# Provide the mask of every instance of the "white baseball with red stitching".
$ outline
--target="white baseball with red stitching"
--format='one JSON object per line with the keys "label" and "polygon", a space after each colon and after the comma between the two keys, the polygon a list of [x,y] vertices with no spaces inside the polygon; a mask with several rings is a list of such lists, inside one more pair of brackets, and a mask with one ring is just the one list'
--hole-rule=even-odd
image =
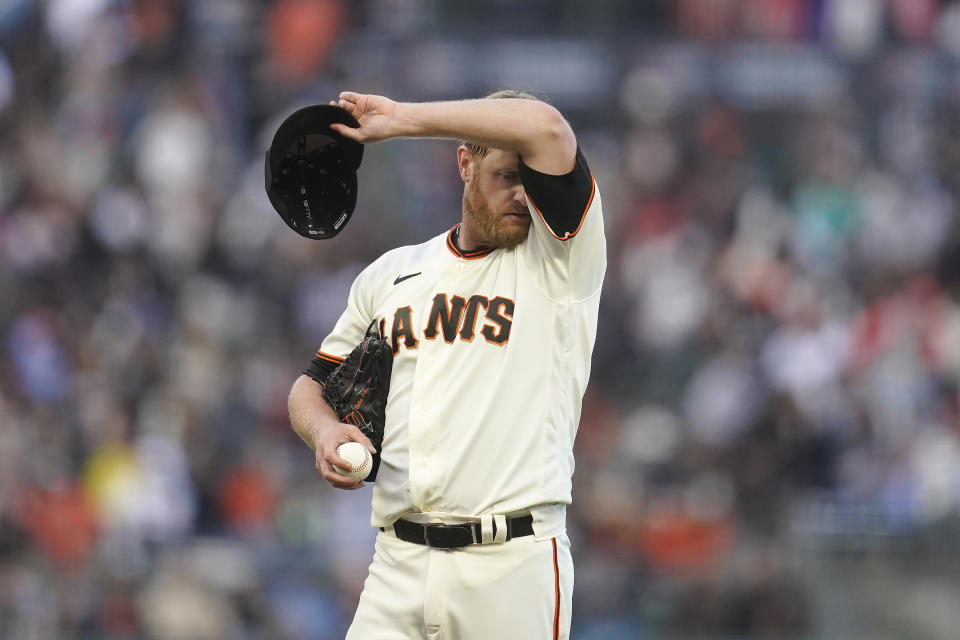
{"label": "white baseball with red stitching", "polygon": [[344,469],[332,464],[335,471],[340,474],[360,480],[365,479],[370,473],[372,466],[372,456],[367,448],[361,444],[356,442],[348,442],[338,446],[336,451],[339,456],[349,462],[352,466],[348,469]]}

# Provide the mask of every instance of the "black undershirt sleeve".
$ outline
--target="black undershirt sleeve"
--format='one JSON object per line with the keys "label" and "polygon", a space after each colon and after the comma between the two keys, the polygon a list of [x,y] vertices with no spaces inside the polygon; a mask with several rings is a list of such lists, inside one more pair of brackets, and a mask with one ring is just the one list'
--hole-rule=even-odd
{"label": "black undershirt sleeve", "polygon": [[325,384],[329,376],[337,366],[337,364],[320,358],[315,355],[310,362],[308,368],[301,373],[310,377],[319,384]]}
{"label": "black undershirt sleeve", "polygon": [[519,166],[520,178],[527,195],[537,209],[551,233],[561,240],[572,238],[579,229],[593,196],[593,178],[586,161],[578,146],[574,168],[569,173],[562,175],[552,175],[539,172],[525,165],[521,159]]}

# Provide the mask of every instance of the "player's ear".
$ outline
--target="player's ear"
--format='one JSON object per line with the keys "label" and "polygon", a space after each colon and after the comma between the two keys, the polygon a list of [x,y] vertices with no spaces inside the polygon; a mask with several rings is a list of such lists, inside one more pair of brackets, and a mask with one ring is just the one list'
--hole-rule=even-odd
{"label": "player's ear", "polygon": [[475,159],[471,151],[464,145],[460,145],[457,150],[458,167],[461,178],[464,183],[469,183],[475,170]]}

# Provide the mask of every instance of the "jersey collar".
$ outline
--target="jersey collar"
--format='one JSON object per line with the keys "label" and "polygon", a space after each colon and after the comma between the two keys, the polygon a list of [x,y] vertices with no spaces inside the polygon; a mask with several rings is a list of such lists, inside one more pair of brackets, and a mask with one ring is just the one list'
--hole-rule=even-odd
{"label": "jersey collar", "polygon": [[459,249],[456,242],[459,232],[460,223],[458,223],[448,232],[446,242],[447,248],[456,256],[463,259],[470,260],[481,258],[493,252],[497,248],[483,248],[471,251],[463,251]]}

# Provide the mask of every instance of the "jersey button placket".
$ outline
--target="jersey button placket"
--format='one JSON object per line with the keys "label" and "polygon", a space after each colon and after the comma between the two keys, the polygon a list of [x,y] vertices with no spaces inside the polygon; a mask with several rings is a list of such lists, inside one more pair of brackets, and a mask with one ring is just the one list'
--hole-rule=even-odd
{"label": "jersey button placket", "polygon": [[436,387],[437,383],[435,379],[436,369],[431,360],[435,355],[429,352],[436,347],[435,342],[424,340],[420,342],[418,362],[415,375],[414,397],[412,401],[409,430],[410,484],[412,506],[416,509],[431,500],[428,463],[425,464],[435,445],[436,434],[432,424],[433,413],[431,407],[428,390]]}

